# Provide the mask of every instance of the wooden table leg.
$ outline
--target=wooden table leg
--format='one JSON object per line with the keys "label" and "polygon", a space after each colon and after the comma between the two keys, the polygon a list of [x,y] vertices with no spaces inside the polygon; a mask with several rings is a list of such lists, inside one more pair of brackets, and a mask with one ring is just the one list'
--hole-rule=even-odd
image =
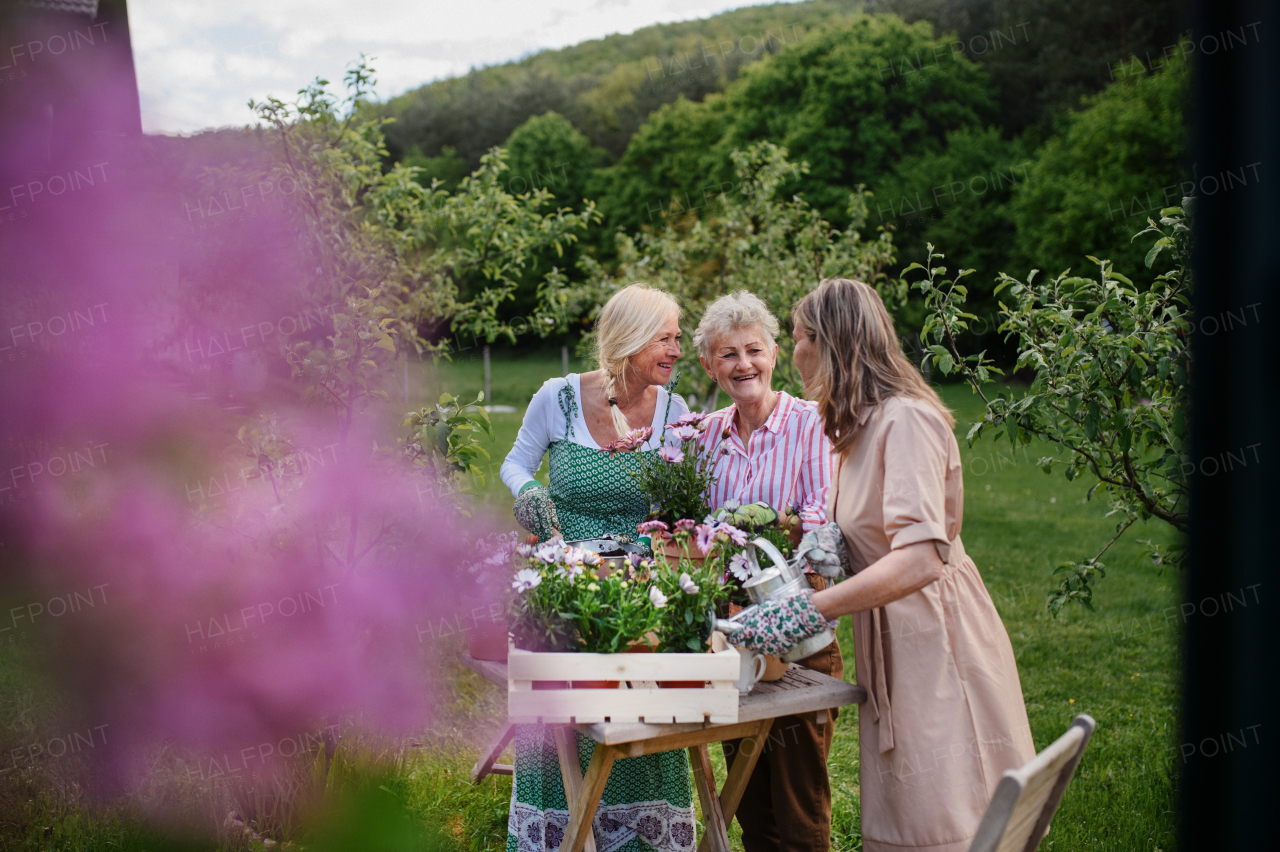
{"label": "wooden table leg", "polygon": [[493,771],[496,760],[510,742],[514,733],[514,726],[510,723],[504,723],[498,734],[482,754],[472,770],[471,777],[474,784]]}
{"label": "wooden table leg", "polygon": [[583,852],[587,839],[593,837],[592,822],[609,776],[612,765],[619,753],[612,747],[596,743],[589,766],[581,781],[576,800],[570,808],[569,822],[559,852]]}
{"label": "wooden table leg", "polygon": [[704,839],[710,852],[730,852],[727,825],[716,790],[715,778],[706,743],[688,748],[693,775],[702,809],[705,826]]}
{"label": "wooden table leg", "polygon": [[[573,729],[567,726],[559,726],[554,729],[558,757],[569,811],[573,813],[579,796],[583,778],[581,772],[576,741],[576,735]],[[584,852],[597,852],[593,831],[588,830],[584,844]]]}
{"label": "wooden table leg", "polygon": [[[740,803],[747,783],[765,746],[767,735],[774,719],[769,718],[760,722],[756,732],[745,737],[740,741],[739,750],[730,768],[724,785],[719,796],[720,807],[726,827],[733,818]],[[710,830],[699,844],[698,852],[711,852],[710,839]]]}

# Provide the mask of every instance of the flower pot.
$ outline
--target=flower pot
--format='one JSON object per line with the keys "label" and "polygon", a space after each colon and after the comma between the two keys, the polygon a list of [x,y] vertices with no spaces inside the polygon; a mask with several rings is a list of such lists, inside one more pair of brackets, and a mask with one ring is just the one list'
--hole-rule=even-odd
{"label": "flower pot", "polygon": [[760,679],[762,681],[771,682],[779,680],[785,675],[788,668],[788,664],[784,662],[778,657],[770,655],[764,655],[766,660],[766,667],[764,673]]}
{"label": "flower pot", "polygon": [[686,559],[696,566],[701,567],[707,559],[697,547],[696,543],[689,541],[686,545],[682,546],[674,541],[667,541],[662,544],[658,551],[673,565],[677,563],[682,559]]}
{"label": "flower pot", "polygon": [[[768,682],[774,682],[780,680],[785,674],[789,664],[782,662],[781,658],[771,655],[763,655],[766,661],[766,666],[763,674],[758,680]],[[729,612],[731,616],[736,614],[744,608],[736,604],[729,603]]]}
{"label": "flower pot", "polygon": [[466,631],[468,653],[473,659],[491,661],[506,661],[508,657],[508,630],[504,619],[494,618],[492,608],[488,606],[484,602],[463,598],[463,606],[469,625]]}
{"label": "flower pot", "polygon": [[549,691],[560,690],[569,688],[569,682],[565,681],[532,681],[532,689],[535,691]]}
{"label": "flower pot", "polygon": [[706,681],[680,681],[658,681],[659,688],[677,688],[700,689],[705,687]]}

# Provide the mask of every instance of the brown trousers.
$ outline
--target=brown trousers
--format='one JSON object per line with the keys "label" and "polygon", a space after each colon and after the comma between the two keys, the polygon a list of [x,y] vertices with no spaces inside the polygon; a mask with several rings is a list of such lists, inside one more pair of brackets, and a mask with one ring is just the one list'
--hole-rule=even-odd
{"label": "brown trousers", "polygon": [[[814,713],[798,716],[786,716],[775,719],[762,753],[748,782],[735,816],[741,826],[744,852],[827,852],[830,842],[832,801],[827,765],[838,710],[832,708],[821,726],[816,723]],[[843,663],[838,642],[834,642],[825,649],[801,660],[797,664],[839,679],[843,679]],[[741,739],[722,743],[727,764],[731,765],[739,752]]]}

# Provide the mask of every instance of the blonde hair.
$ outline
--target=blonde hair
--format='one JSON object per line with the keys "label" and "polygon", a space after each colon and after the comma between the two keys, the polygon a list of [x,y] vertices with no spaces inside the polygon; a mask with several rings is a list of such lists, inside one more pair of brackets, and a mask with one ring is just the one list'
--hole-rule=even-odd
{"label": "blonde hair", "polygon": [[892,321],[877,291],[863,282],[838,278],[824,280],[795,306],[792,313],[793,322],[817,348],[817,366],[808,391],[817,402],[825,423],[825,432],[837,454],[844,452],[852,443],[861,413],[896,395],[918,399],[934,407],[949,425],[954,425],[954,418],[933,389],[903,353]]}
{"label": "blonde hair", "polygon": [[[670,294],[642,283],[632,283],[612,296],[602,310],[597,321],[595,342],[598,366],[604,372],[606,398],[614,401],[620,392],[626,393],[626,372],[631,358],[645,350],[673,316],[679,318],[682,309]],[[616,403],[610,402],[609,408],[617,435],[622,438],[631,427]]]}
{"label": "blonde hair", "polygon": [[705,360],[712,361],[712,351],[717,341],[725,335],[744,328],[759,327],[770,341],[775,341],[779,334],[779,323],[767,306],[759,297],[746,291],[735,291],[718,299],[707,308],[694,334],[694,346]]}

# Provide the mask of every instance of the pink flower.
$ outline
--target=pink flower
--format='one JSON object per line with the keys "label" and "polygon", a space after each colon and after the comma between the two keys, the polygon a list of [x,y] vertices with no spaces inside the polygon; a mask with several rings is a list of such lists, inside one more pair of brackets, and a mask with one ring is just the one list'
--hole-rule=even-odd
{"label": "pink flower", "polygon": [[667,524],[660,520],[653,520],[643,522],[637,525],[637,531],[641,533],[666,532],[669,528]]}
{"label": "pink flower", "polygon": [[629,452],[637,450],[645,444],[652,435],[653,427],[643,427],[627,432],[625,436],[621,437],[602,448],[602,452],[607,452],[612,456],[619,452]]}
{"label": "pink flower", "polygon": [[707,418],[707,414],[700,412],[688,412],[677,419],[676,424],[698,426]]}
{"label": "pink flower", "polygon": [[715,542],[716,528],[716,524],[705,524],[696,526],[696,542],[697,546],[704,556],[708,555],[714,546]]}
{"label": "pink flower", "polygon": [[746,532],[730,524],[725,523],[721,523],[718,528],[718,532],[724,534],[737,545],[744,546],[748,543],[749,538]]}
{"label": "pink flower", "polygon": [[682,442],[695,439],[699,433],[698,429],[691,425],[682,425],[670,426],[669,424],[668,428],[675,437]]}
{"label": "pink flower", "polygon": [[749,538],[746,532],[726,523],[713,523],[696,526],[696,541],[697,545],[704,555],[708,555],[717,543],[726,543],[730,541],[739,546],[745,546]]}
{"label": "pink flower", "polygon": [[674,526],[675,532],[685,532],[693,530],[697,525],[696,521],[686,518],[675,521]]}
{"label": "pink flower", "polygon": [[684,453],[678,448],[664,446],[658,450],[658,456],[668,463],[675,464],[682,462],[685,457]]}

